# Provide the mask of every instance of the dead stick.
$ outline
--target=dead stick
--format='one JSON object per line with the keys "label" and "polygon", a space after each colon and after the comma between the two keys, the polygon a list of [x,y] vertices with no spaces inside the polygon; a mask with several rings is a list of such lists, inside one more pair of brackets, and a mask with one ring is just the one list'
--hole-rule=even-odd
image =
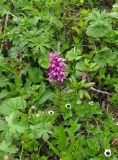
{"label": "dead stick", "polygon": [[109,96],[110,95],[112,94],[110,93],[109,92],[100,90],[93,87],[89,87],[91,88],[89,90],[99,93],[104,94]]}
{"label": "dead stick", "polygon": [[6,27],[7,27],[9,14],[7,14],[5,20],[4,31]]}

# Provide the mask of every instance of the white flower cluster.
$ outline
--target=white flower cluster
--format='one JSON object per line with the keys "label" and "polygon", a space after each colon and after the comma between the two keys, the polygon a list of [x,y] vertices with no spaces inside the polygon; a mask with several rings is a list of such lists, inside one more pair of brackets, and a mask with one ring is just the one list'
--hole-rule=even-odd
{"label": "white flower cluster", "polygon": [[95,102],[91,101],[87,104],[92,105],[94,105],[94,103]]}
{"label": "white flower cluster", "polygon": [[39,119],[40,115],[45,114],[54,115],[54,111],[52,110],[48,110],[50,111],[38,113],[35,115],[37,119],[38,117]]}

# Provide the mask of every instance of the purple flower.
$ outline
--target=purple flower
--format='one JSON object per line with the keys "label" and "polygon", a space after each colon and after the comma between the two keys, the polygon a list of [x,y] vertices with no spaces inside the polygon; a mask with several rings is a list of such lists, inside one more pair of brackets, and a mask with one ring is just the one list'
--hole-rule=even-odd
{"label": "purple flower", "polygon": [[58,52],[50,52],[49,55],[50,64],[49,65],[49,75],[48,73],[49,77],[49,80],[53,82],[54,81],[55,81],[60,85],[62,84],[66,76],[65,67],[66,67],[65,60],[62,58],[60,58],[60,53]]}

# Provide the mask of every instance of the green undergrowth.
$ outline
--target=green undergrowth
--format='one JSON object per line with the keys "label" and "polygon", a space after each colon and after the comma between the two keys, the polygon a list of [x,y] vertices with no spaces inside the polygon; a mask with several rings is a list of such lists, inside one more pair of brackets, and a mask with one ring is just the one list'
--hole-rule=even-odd
{"label": "green undergrowth", "polygon": [[[107,160],[118,160],[118,2],[114,0],[63,0],[0,0],[0,159],[3,160]],[[54,83],[50,83],[48,79],[49,52],[61,52],[60,56],[65,59],[67,76],[60,88]],[[108,150],[111,152],[108,156],[106,152]]]}

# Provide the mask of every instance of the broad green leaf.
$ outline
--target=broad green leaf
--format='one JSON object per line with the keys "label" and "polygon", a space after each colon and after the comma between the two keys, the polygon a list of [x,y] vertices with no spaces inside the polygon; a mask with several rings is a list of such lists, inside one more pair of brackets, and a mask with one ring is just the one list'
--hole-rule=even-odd
{"label": "broad green leaf", "polygon": [[48,100],[52,95],[52,92],[48,90],[42,95],[42,96],[39,101],[39,102],[37,103],[42,104]]}
{"label": "broad green leaf", "polygon": [[39,65],[44,68],[48,68],[49,62],[48,55],[46,54],[42,55],[40,55],[40,57],[38,61]]}
{"label": "broad green leaf", "polygon": [[42,77],[42,71],[38,68],[34,67],[36,68],[30,66],[28,67],[29,79],[31,82],[32,83],[40,82],[40,81]]}
{"label": "broad green leaf", "polygon": [[103,37],[108,34],[108,33],[112,31],[111,25],[107,24],[94,24],[90,25],[87,29],[87,35],[90,36],[94,37],[95,38]]}
{"label": "broad green leaf", "polygon": [[89,22],[88,25],[87,32],[86,32],[88,36],[90,36],[94,38],[104,37],[105,36],[111,32],[112,31],[112,27],[110,19],[110,17],[109,13],[104,10],[101,10],[103,11],[97,9],[93,9],[92,13],[91,11],[87,18],[88,22]]}
{"label": "broad green leaf", "polygon": [[18,97],[14,98],[10,98],[2,102],[2,104],[0,106],[0,113],[5,115],[9,115],[11,113],[16,111],[25,109],[26,107],[26,101],[21,97]]}
{"label": "broad green leaf", "polygon": [[81,55],[80,57],[81,51],[82,50],[74,48],[72,49],[71,50],[67,52],[66,57],[68,60],[68,61],[77,60],[81,59],[82,57]]}

